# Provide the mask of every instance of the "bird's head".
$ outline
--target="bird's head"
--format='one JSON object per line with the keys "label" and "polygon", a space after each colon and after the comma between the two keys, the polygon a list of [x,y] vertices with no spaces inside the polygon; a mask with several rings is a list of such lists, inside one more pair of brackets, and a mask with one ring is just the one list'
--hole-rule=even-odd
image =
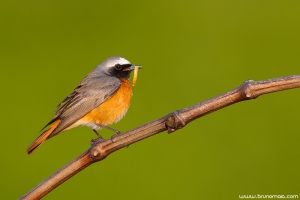
{"label": "bird's head", "polygon": [[129,79],[131,71],[133,71],[137,66],[137,68],[141,68],[141,66],[138,66],[130,63],[129,61],[122,57],[116,56],[114,56],[107,59],[101,64],[97,67],[100,69],[106,74],[112,76],[114,76],[118,78],[122,78]]}

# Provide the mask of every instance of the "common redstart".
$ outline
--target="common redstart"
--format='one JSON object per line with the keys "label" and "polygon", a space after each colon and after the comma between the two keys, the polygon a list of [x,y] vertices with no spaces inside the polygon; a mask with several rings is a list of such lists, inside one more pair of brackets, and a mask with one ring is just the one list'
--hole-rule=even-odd
{"label": "common redstart", "polygon": [[[99,65],[81,81],[71,94],[64,99],[56,108],[54,117],[41,131],[45,130],[27,149],[28,154],[32,153],[38,146],[46,140],[62,132],[78,126],[88,126],[97,134],[100,139],[102,138],[96,131],[103,128],[113,129],[108,126],[121,120],[124,116],[129,108],[132,95],[132,89],[129,80],[130,74],[133,69],[137,73],[137,69],[142,67],[134,65],[124,58],[117,56],[109,58]],[[133,84],[135,84],[136,78],[134,76]]]}

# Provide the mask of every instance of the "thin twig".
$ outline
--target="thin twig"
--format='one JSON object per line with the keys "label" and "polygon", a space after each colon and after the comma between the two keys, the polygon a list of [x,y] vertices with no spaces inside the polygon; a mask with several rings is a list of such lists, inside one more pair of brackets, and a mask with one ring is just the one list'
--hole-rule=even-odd
{"label": "thin twig", "polygon": [[171,133],[183,127],[190,122],[198,118],[225,107],[241,101],[254,99],[261,95],[273,92],[276,92],[300,87],[300,75],[294,75],[285,77],[266,80],[257,82],[250,80],[246,81],[239,87],[228,92],[203,102],[187,108],[173,112],[159,119],[126,132],[122,134],[115,134],[112,139],[93,143],[91,147],[81,155],[61,169],[42,182],[22,197],[19,199],[40,199],[64,182],[79,172],[95,162],[101,161],[111,153],[122,148],[146,138],[166,130]]}

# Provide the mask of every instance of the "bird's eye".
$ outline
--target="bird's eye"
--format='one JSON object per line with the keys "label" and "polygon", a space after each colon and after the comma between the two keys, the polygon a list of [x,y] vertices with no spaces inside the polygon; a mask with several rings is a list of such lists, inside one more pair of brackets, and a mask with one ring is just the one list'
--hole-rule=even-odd
{"label": "bird's eye", "polygon": [[122,65],[118,64],[116,64],[115,67],[115,69],[120,70],[122,69]]}

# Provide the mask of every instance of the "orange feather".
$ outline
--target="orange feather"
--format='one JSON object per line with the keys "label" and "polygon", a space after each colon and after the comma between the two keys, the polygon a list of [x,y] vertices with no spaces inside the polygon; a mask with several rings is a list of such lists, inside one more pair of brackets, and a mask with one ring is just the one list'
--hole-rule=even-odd
{"label": "orange feather", "polygon": [[30,145],[27,150],[27,153],[30,154],[43,142],[48,139],[48,137],[59,124],[61,120],[57,119],[59,120],[57,120],[52,124],[50,128],[45,131]]}
{"label": "orange feather", "polygon": [[130,103],[132,95],[132,91],[131,86],[129,81],[124,79],[120,79],[122,83],[120,87],[116,93],[110,98],[104,102],[99,106],[88,113],[87,114],[65,130],[67,130],[83,124],[87,124],[91,122],[96,124],[103,125],[107,126],[117,122],[124,117],[130,105]]}

